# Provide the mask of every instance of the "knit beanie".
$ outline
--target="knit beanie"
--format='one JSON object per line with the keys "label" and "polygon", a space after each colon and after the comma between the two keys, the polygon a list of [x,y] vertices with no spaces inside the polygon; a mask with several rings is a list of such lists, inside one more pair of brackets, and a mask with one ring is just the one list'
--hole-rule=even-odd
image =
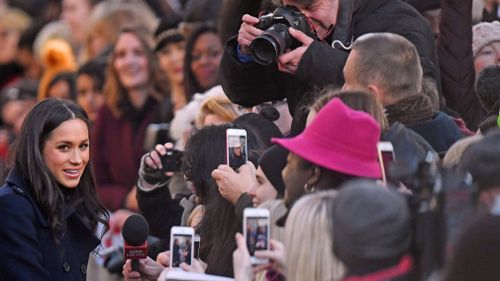
{"label": "knit beanie", "polygon": [[349,268],[357,267],[399,257],[408,251],[411,239],[411,227],[409,209],[403,196],[395,191],[382,187],[374,181],[366,180],[353,180],[341,186],[340,191],[335,201],[332,209],[333,235],[334,239],[333,250],[336,256]]}
{"label": "knit beanie", "polygon": [[278,193],[278,197],[281,198],[284,196],[285,185],[282,176],[282,169],[286,166],[287,162],[288,151],[282,147],[278,145],[274,145],[265,151],[262,155],[259,160],[259,166],[271,184],[276,189]]}
{"label": "knit beanie", "polygon": [[477,24],[473,26],[473,39],[472,44],[473,54],[475,58],[478,53],[482,48],[488,44],[496,41],[500,41],[500,22],[496,21],[490,23],[488,22],[482,22]]}

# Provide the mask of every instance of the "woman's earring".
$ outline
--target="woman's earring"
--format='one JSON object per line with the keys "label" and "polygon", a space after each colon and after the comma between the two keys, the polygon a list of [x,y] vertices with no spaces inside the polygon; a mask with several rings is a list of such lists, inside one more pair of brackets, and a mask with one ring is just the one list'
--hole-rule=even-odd
{"label": "woman's earring", "polygon": [[304,186],[305,191],[310,193],[315,191],[315,186],[310,186],[306,183]]}

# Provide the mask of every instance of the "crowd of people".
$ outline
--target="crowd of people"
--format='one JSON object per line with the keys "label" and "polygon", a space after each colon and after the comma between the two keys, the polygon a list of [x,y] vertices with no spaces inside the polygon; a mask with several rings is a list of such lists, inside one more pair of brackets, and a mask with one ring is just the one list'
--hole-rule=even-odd
{"label": "crowd of people", "polygon": [[[236,280],[435,281],[500,280],[498,237],[500,233],[500,1],[496,0],[149,0],[0,0],[0,178],[4,183],[0,191],[0,280],[168,280],[169,272],[180,271],[230,278]],[[160,254],[134,262],[121,258],[119,271],[111,269],[109,260],[124,244],[120,231],[128,217],[140,213],[149,224],[149,235],[159,239]],[[191,249],[194,237],[170,239],[173,226],[192,227],[199,240],[199,248]],[[248,225],[244,215],[246,208],[268,209],[269,218]],[[391,142],[393,162],[384,163],[379,143]],[[228,137],[229,129],[245,130],[246,136]],[[264,263],[253,264],[254,257]]]}

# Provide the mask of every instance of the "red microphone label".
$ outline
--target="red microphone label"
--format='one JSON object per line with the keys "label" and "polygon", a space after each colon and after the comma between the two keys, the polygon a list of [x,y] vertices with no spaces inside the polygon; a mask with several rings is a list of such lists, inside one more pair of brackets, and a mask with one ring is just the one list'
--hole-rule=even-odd
{"label": "red microphone label", "polygon": [[124,255],[126,259],[143,259],[147,257],[147,244],[145,243],[139,246],[133,246],[127,245],[125,242],[124,249]]}

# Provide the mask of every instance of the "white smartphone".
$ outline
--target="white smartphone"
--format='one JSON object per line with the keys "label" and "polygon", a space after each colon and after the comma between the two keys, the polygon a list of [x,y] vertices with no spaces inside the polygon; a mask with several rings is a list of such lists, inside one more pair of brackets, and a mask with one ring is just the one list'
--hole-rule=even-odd
{"label": "white smartphone", "polygon": [[378,152],[379,163],[380,163],[383,180],[386,184],[390,165],[395,159],[394,149],[392,143],[383,141],[384,142],[378,142],[377,146]]}
{"label": "white smartphone", "polygon": [[170,243],[170,268],[179,268],[180,264],[184,262],[190,266],[192,264],[194,248],[194,229],[190,227],[181,227],[175,226],[171,228]]}
{"label": "white smartphone", "polygon": [[247,138],[247,134],[246,130],[242,129],[227,129],[226,134],[226,163],[235,170],[236,170],[242,165],[246,163],[248,159]]}
{"label": "white smartphone", "polygon": [[267,259],[259,259],[254,256],[255,251],[260,250],[269,250],[270,228],[269,210],[265,209],[257,208],[245,208],[243,216],[243,229],[244,235],[251,258],[251,264],[262,264],[267,262]]}

